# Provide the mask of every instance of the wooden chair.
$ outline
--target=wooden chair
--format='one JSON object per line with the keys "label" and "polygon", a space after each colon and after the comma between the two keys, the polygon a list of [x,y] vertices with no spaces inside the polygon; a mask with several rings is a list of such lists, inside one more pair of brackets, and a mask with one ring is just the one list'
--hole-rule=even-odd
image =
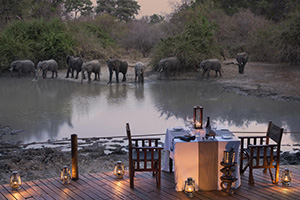
{"label": "wooden chair", "polygon": [[[281,142],[283,131],[283,129],[277,126],[270,121],[268,127],[266,136],[250,136],[252,137],[244,136],[240,136],[241,141],[240,164],[240,172],[242,175],[249,166],[249,185],[254,185],[253,169],[258,168],[263,168],[265,174],[268,168],[273,184],[278,183],[279,177],[279,172],[280,150]],[[273,179],[273,175],[270,168],[275,168],[275,180]],[[245,159],[248,161],[244,167],[243,165],[243,160]]]}
{"label": "wooden chair", "polygon": [[153,176],[156,176],[156,182],[157,188],[160,188],[161,184],[161,151],[164,147],[158,147],[158,140],[160,140],[160,138],[132,138],[129,123],[126,123],[126,129],[129,145],[129,170],[130,184],[130,188],[134,188],[134,176],[136,171],[151,171],[153,172]]}

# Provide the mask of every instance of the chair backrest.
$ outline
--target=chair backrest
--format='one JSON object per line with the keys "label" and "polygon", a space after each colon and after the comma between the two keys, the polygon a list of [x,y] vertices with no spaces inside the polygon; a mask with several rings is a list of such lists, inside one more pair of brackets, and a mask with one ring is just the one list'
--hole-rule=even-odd
{"label": "chair backrest", "polygon": [[132,144],[131,133],[129,123],[126,123],[126,130],[128,141],[129,150],[133,149],[132,148]]}
{"label": "chair backrest", "polygon": [[269,144],[269,138],[270,138],[275,142],[276,142],[278,146],[280,146],[283,132],[283,128],[281,128],[278,126],[272,123],[272,121],[270,121],[268,126],[267,135],[267,144]]}

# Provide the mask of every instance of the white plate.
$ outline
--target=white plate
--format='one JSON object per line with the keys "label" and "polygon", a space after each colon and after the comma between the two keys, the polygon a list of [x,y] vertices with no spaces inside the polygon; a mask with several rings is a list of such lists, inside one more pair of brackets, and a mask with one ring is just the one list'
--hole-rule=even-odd
{"label": "white plate", "polygon": [[181,127],[177,126],[179,127],[174,127],[173,130],[178,131],[184,130],[183,129],[183,127]]}
{"label": "white plate", "polygon": [[222,138],[225,139],[231,139],[233,137],[230,135],[222,135]]}

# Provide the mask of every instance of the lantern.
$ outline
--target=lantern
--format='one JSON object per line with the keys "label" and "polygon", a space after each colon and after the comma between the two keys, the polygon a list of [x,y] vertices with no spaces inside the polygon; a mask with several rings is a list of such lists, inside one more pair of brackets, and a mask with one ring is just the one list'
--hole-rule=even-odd
{"label": "lantern", "polygon": [[191,197],[193,197],[193,195],[195,191],[195,181],[190,177],[185,181],[184,192],[186,195],[186,196]]}
{"label": "lantern", "polygon": [[223,162],[226,164],[233,164],[235,159],[235,152],[233,148],[232,147],[230,151],[224,151],[223,154]]}
{"label": "lantern", "polygon": [[18,171],[13,171],[11,176],[10,177],[10,184],[11,188],[15,190],[19,189],[21,185],[21,181],[20,174],[19,175]]}
{"label": "lantern", "polygon": [[123,178],[123,176],[125,173],[125,167],[123,163],[121,162],[123,161],[117,161],[117,162],[114,167],[114,175],[118,178]]}
{"label": "lantern", "polygon": [[291,184],[291,171],[288,169],[286,167],[284,171],[283,171],[281,179],[282,179],[282,184],[285,186],[290,186]]}
{"label": "lantern", "polygon": [[202,124],[203,120],[203,107],[201,106],[194,106],[193,115],[193,125],[195,129],[202,129],[203,123]]}
{"label": "lantern", "polygon": [[64,166],[62,170],[61,169],[61,174],[60,178],[63,183],[63,184],[67,184],[71,182],[71,177],[70,168],[69,170],[68,166]]}

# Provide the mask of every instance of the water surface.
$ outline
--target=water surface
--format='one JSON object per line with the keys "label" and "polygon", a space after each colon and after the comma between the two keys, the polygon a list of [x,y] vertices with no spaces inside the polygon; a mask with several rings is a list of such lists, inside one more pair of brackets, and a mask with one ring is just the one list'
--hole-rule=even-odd
{"label": "water surface", "polygon": [[[13,129],[25,130],[20,133],[4,137],[1,139],[21,141],[25,143],[43,141],[50,139],[60,139],[68,137],[75,132],[80,137],[119,136],[126,136],[125,127],[126,122],[130,123],[133,134],[164,133],[168,127],[184,126],[191,120],[194,105],[202,105],[204,109],[204,120],[209,115],[213,126],[220,128],[227,128],[233,131],[266,131],[269,119],[288,131],[300,131],[300,125],[299,120],[300,102],[277,102],[267,98],[240,96],[235,94],[222,92],[222,88],[207,81],[164,81],[150,82],[143,85],[136,85],[132,83],[107,85],[104,81],[99,84],[81,84],[76,82],[50,79],[34,81],[30,78],[11,78],[5,77],[0,79],[0,125],[8,125]],[[291,145],[300,143],[300,134],[285,134],[282,143]]]}

